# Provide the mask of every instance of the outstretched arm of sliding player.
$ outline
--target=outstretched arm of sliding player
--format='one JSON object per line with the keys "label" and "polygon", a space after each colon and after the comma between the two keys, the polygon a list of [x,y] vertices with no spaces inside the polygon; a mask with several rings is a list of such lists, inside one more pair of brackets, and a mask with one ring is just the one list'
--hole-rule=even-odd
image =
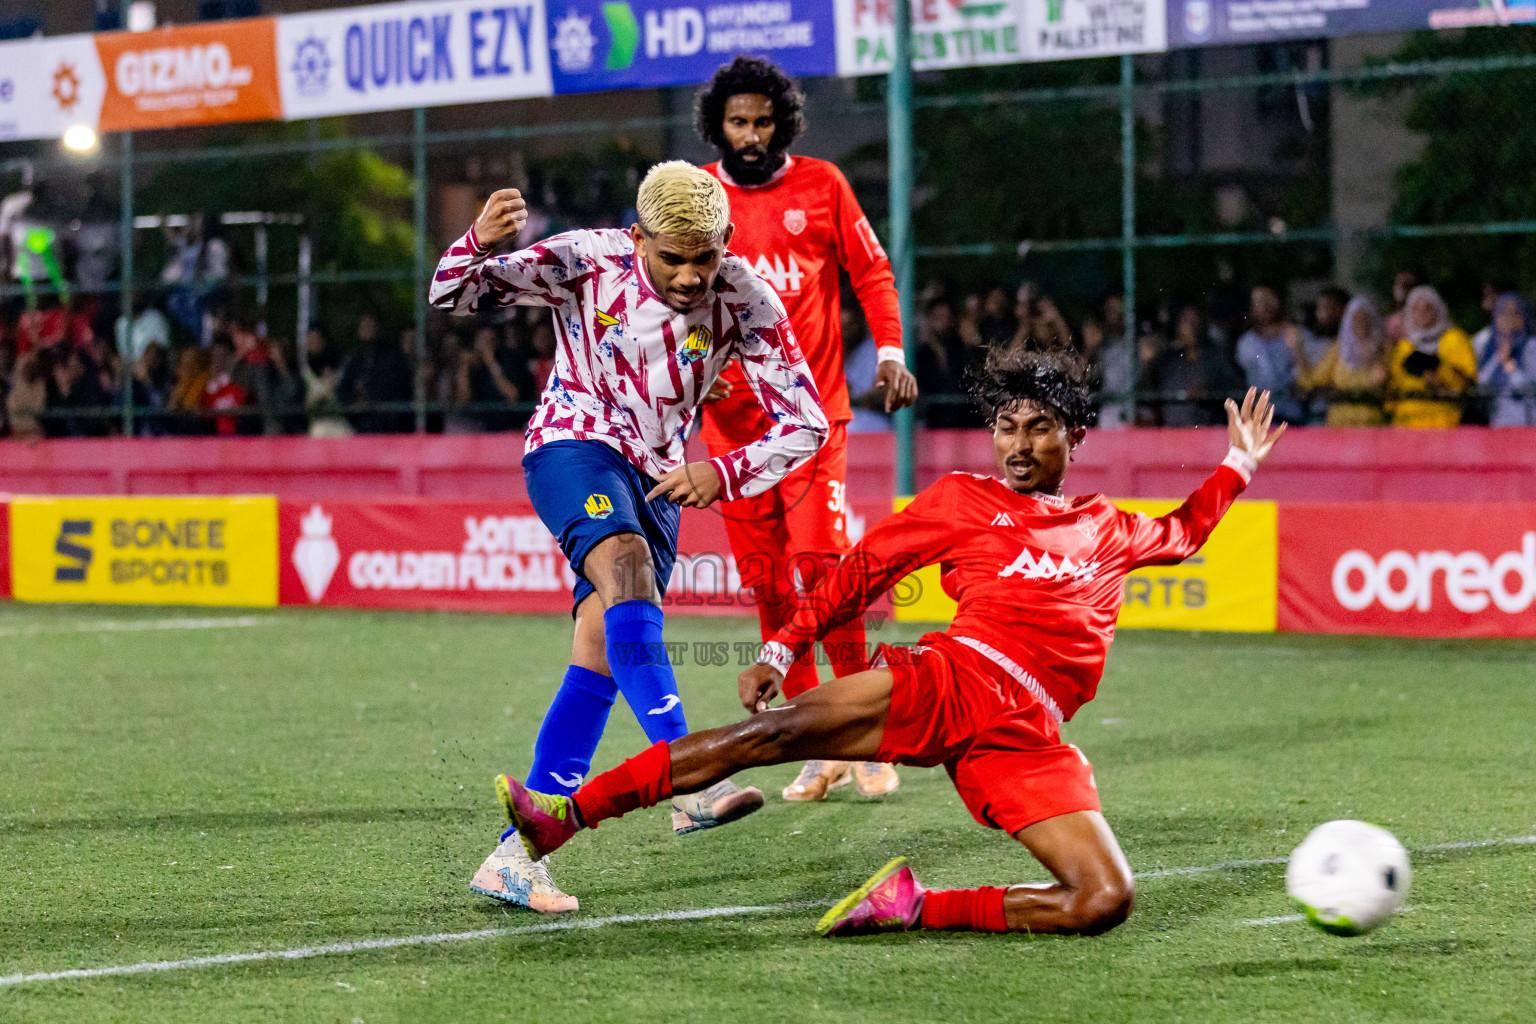
{"label": "outstretched arm of sliding player", "polygon": [[948,476],[918,495],[906,508],[884,519],[866,533],[862,540],[829,571],[819,588],[802,598],[793,619],[765,644],[759,661],[784,672],[818,640],[859,615],[901,579],[919,568],[942,561],[951,550],[955,531],[953,509],[955,498]]}
{"label": "outstretched arm of sliding player", "polygon": [[1196,553],[1204,544],[1230,506],[1248,485],[1254,472],[1285,430],[1285,424],[1271,432],[1273,410],[1269,392],[1258,393],[1250,388],[1241,407],[1229,399],[1226,403],[1229,420],[1229,452],[1221,465],[1176,511],[1155,519],[1141,513],[1121,513],[1128,519],[1132,567],[1178,563]]}
{"label": "outstretched arm of sliding player", "polygon": [[829,434],[828,422],[816,385],[795,339],[792,326],[777,297],[763,283],[760,294],[736,310],[740,334],[737,355],[748,384],[772,425],[759,439],[711,461],[721,481],[721,499],[729,500],[761,494],[817,453]]}

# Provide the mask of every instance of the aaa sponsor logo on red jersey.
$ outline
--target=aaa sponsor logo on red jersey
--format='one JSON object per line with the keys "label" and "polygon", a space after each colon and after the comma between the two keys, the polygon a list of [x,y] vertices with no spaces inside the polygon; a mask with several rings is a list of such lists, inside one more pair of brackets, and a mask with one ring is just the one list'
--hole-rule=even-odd
{"label": "aaa sponsor logo on red jersey", "polygon": [[1280,628],[1293,631],[1441,636],[1536,636],[1536,519],[1536,505],[1373,504],[1281,505],[1279,581]]}
{"label": "aaa sponsor logo on red jersey", "polygon": [[1061,555],[1054,557],[1048,552],[1043,552],[1037,556],[1026,547],[1020,553],[1015,560],[998,574],[1001,579],[1019,576],[1025,579],[1057,582],[1068,581],[1092,582],[1100,569],[1100,562],[1074,562],[1070,556]]}

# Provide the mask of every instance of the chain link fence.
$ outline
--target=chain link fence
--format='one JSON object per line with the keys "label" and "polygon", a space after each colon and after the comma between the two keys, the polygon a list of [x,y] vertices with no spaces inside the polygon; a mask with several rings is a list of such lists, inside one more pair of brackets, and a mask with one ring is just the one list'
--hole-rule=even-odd
{"label": "chain link fence", "polygon": [[[1536,105],[1536,29],[1502,28],[1175,52],[1132,58],[984,68],[915,77],[917,183],[910,200],[918,243],[913,354],[924,394],[918,421],[934,428],[978,423],[962,392],[963,374],[992,350],[1026,342],[1077,346],[1091,359],[1101,390],[1103,424],[1194,425],[1219,421],[1221,400],[1267,373],[1288,373],[1294,420],[1335,421],[1335,405],[1377,410],[1361,422],[1391,421],[1410,387],[1469,422],[1536,420],[1536,354],[1517,295],[1536,292]],[[490,190],[512,184],[531,197],[533,232],[626,224],[639,175],[661,158],[713,159],[692,129],[691,89],[668,89],[398,112],[340,119],[108,137],[93,157],[66,156],[56,144],[0,144],[6,276],[0,291],[0,364],[6,431],[11,437],[516,430],[526,420],[554,352],[547,318],[516,310],[501,321],[453,321],[425,307],[426,286],[439,251],[465,228]],[[839,163],[877,226],[888,216],[883,79],[807,81],[811,129],[797,150]],[[1447,321],[1437,341],[1398,315],[1411,285],[1431,285],[1444,297]],[[1336,340],[1353,297],[1368,297],[1381,315],[1376,354]],[[1404,372],[1416,349],[1439,363],[1417,374]]]}

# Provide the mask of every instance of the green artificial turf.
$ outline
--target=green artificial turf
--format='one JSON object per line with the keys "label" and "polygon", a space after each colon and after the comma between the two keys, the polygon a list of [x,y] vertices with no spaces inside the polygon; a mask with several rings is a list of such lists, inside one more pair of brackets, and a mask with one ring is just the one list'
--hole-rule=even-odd
{"label": "green artificial turf", "polygon": [[[654,921],[159,973],[0,985],[0,1021],[307,1021],[377,1022],[910,1021],[1527,1021],[1536,1019],[1536,843],[1422,851],[1426,845],[1536,835],[1536,645],[1130,633],[1117,640],[1101,694],[1065,731],[1093,761],[1107,814],[1141,879],[1131,922],[1098,940],[918,933],[835,942],[813,936],[819,910],[896,854],[906,854],[925,883],[946,887],[1037,880],[1043,875],[1017,844],[972,822],[940,769],[903,769],[903,789],[880,805],[842,790],[824,805],[787,805],[776,797],[793,766],[746,773],[771,796],[763,812],[730,827],[677,839],[663,811],[642,812],[578,839],[555,859],[557,881],[582,899],[581,920],[731,906],[791,907],[705,920]],[[256,624],[195,630],[100,628],[102,622],[145,626],[176,617],[226,619],[242,613],[0,606],[0,976],[545,923],[470,894],[465,884],[502,826],[489,781],[497,770],[524,771],[539,718],[566,663],[568,619],[298,611],[254,614]],[[1158,871],[1284,856],[1316,823],[1357,816],[1392,829],[1415,854],[1410,911],[1366,939],[1334,939],[1297,922],[1244,923],[1291,914],[1278,864],[1188,873]],[[690,651],[680,682],[695,727],[735,719],[734,669],[697,667]],[[755,623],[675,618],[667,626],[674,641],[751,641]],[[644,746],[638,727],[621,702],[596,762],[604,768]],[[917,635],[888,625],[882,639]]]}

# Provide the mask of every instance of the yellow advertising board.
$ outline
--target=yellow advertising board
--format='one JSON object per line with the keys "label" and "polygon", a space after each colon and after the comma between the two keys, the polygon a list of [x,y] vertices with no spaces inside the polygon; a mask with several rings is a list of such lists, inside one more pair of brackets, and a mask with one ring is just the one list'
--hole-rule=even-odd
{"label": "yellow advertising board", "polygon": [[14,596],[22,601],[271,607],[277,604],[278,533],[275,497],[98,498],[16,498],[12,500],[10,541]]}
{"label": "yellow advertising board", "polygon": [[[1247,501],[1233,505],[1201,551],[1180,565],[1152,567],[1134,572],[1126,578],[1119,627],[1242,632],[1272,632],[1276,629],[1278,581],[1278,506],[1275,502]],[[895,609],[897,621],[946,623],[952,620],[957,606],[942,590],[938,566],[929,566],[913,574],[919,599]],[[1180,501],[1129,500],[1115,502],[1123,510],[1158,516],[1177,508]],[[911,499],[896,499],[898,511]]]}

